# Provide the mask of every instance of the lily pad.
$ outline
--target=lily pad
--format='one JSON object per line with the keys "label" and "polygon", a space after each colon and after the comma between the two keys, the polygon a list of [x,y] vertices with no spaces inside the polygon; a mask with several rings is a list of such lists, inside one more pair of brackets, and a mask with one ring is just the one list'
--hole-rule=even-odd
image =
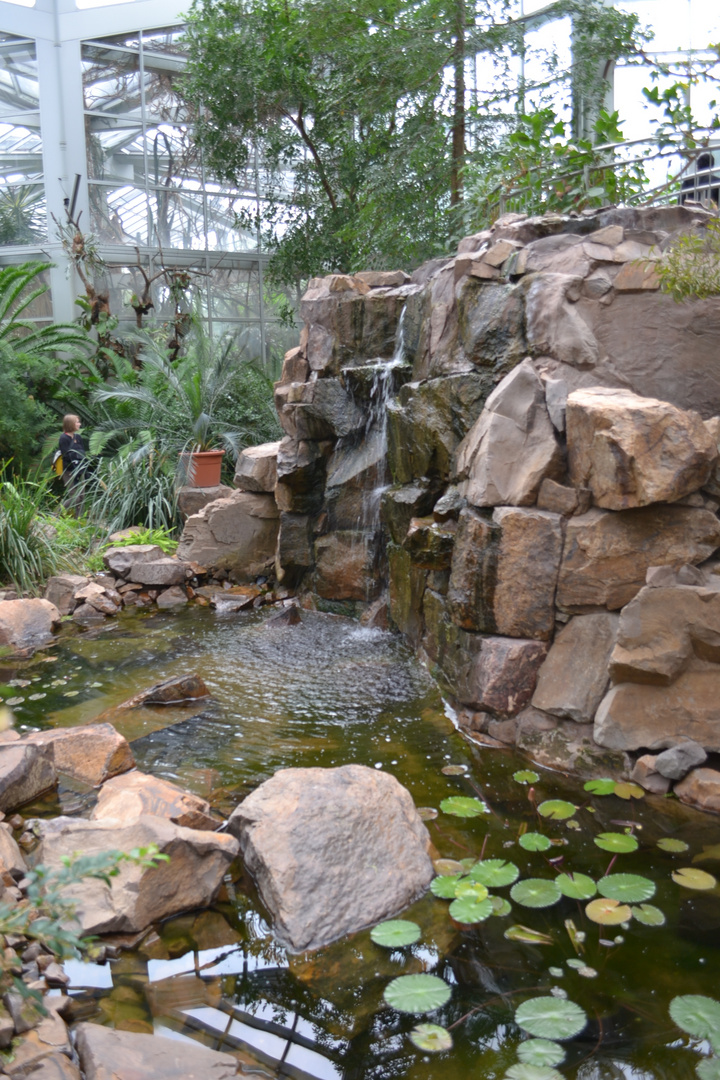
{"label": "lily pad", "polygon": [[671,1019],[686,1033],[696,1038],[709,1040],[714,1045],[720,1036],[720,1002],[705,995],[681,995],[672,999],[669,1008]]}
{"label": "lily pad", "polygon": [[515,924],[505,931],[504,936],[507,940],[536,945],[550,945],[554,943],[551,936],[519,924]]}
{"label": "lily pad", "polygon": [[475,797],[461,796],[452,796],[443,800],[440,805],[440,809],[445,813],[462,818],[473,818],[489,812],[485,803]]}
{"label": "lily pad", "polygon": [[660,926],[665,924],[665,914],[658,908],[649,904],[642,904],[632,909],[634,918],[642,924],[650,926]]}
{"label": "lily pad", "polygon": [[585,961],[577,958],[571,958],[566,961],[567,966],[575,970],[579,970],[585,966]]}
{"label": "lily pad", "polygon": [[562,873],[554,880],[562,895],[572,899],[585,900],[594,897],[597,891],[597,887],[595,881],[587,875],[580,873]]}
{"label": "lily pad", "polygon": [[562,1076],[556,1069],[545,1066],[539,1066],[527,1063],[519,1063],[510,1067],[505,1074],[504,1080],[563,1080]]}
{"label": "lily pad", "polygon": [[545,908],[553,905],[559,901],[562,895],[559,888],[554,880],[538,878],[529,878],[516,883],[511,890],[511,897],[513,901],[529,908]]}
{"label": "lily pad", "polygon": [[384,999],[387,1005],[402,1012],[413,1013],[424,1013],[433,1011],[445,1005],[451,996],[451,987],[439,977],[427,974],[415,974],[397,977],[389,983],[384,992]]}
{"label": "lily pad", "polygon": [[418,807],[417,810],[419,817],[424,821],[435,820],[438,816],[438,810],[432,807]]}
{"label": "lily pad", "polygon": [[639,785],[631,782],[620,782],[615,785],[614,794],[622,799],[629,800],[632,798],[639,799],[644,797],[646,793],[644,789]]}
{"label": "lily pad", "polygon": [[453,1043],[452,1035],[446,1028],[430,1023],[423,1023],[413,1028],[409,1035],[411,1041],[420,1050],[433,1053],[452,1049]]}
{"label": "lily pad", "polygon": [[564,800],[548,800],[538,805],[538,813],[543,817],[554,820],[564,820],[570,818],[575,814],[577,807],[573,804]]}
{"label": "lily pad", "polygon": [[601,878],[598,882],[598,890],[602,896],[617,900],[622,903],[640,903],[651,899],[655,893],[655,883],[649,879],[639,875],[620,873],[611,875]]}
{"label": "lily pad", "polygon": [[521,784],[533,784],[539,781],[539,774],[531,770],[519,770],[513,774],[513,780]]}
{"label": "lily pad", "polygon": [[497,896],[491,896],[490,898],[493,908],[492,915],[494,916],[503,917],[508,915],[512,912],[512,907],[509,901],[504,898]]}
{"label": "lily pad", "polygon": [[463,876],[458,874],[450,876],[439,876],[433,879],[430,886],[430,890],[436,897],[451,900],[455,898],[455,892],[457,885]]}
{"label": "lily pad", "polygon": [[602,925],[618,925],[627,921],[632,918],[632,910],[628,905],[620,904],[618,900],[604,897],[591,901],[586,907],[585,911],[587,916],[592,921]]}
{"label": "lily pad", "polygon": [[586,1026],[587,1018],[583,1009],[571,1000],[544,996],[529,999],[519,1006],[515,1014],[515,1023],[531,1035],[542,1038],[562,1041],[576,1037]]}
{"label": "lily pad", "polygon": [[672,879],[678,884],[685,888],[699,891],[712,889],[717,885],[717,881],[715,877],[707,872],[699,869],[686,867],[672,872]]}
{"label": "lily pad", "polygon": [[455,900],[450,904],[449,913],[455,921],[465,924],[472,924],[483,921],[493,914],[493,902],[488,898],[476,900],[471,897],[464,897]]}
{"label": "lily pad", "polygon": [[472,881],[468,879],[459,881],[456,887],[455,894],[456,898],[461,899],[471,899],[476,902],[480,902],[488,897],[488,889],[481,883]]}
{"label": "lily pad", "polygon": [[469,768],[465,765],[455,765],[451,764],[445,766],[441,769],[441,773],[448,776],[457,776],[466,774]]}
{"label": "lily pad", "polygon": [[565,1050],[556,1042],[540,1038],[523,1041],[518,1048],[518,1057],[521,1063],[550,1067],[560,1064],[566,1058]]}
{"label": "lily pad", "polygon": [[470,871],[468,876],[473,880],[481,883],[489,888],[500,888],[514,883],[520,875],[519,869],[514,863],[499,859],[488,859],[477,862]]}
{"label": "lily pad", "polygon": [[401,948],[415,943],[421,937],[421,928],[415,923],[408,920],[388,920],[377,925],[372,929],[370,935],[372,940],[378,945],[388,948]]}
{"label": "lily pad", "polygon": [[609,795],[615,792],[616,781],[610,778],[600,778],[588,781],[584,785],[584,790],[595,795]]}
{"label": "lily pad", "polygon": [[541,833],[533,832],[529,832],[524,834],[520,837],[518,842],[522,848],[528,851],[543,851],[547,850],[551,847],[551,843],[550,839]]}
{"label": "lily pad", "polygon": [[626,833],[604,832],[594,838],[594,843],[603,850],[613,853],[628,853],[637,850],[638,846],[638,841],[633,835]]}
{"label": "lily pad", "polygon": [[689,850],[689,845],[682,840],[670,837],[664,837],[657,841],[657,847],[661,850],[670,853],[682,853]]}
{"label": "lily pad", "polygon": [[433,866],[435,870],[436,874],[450,876],[464,873],[464,868],[460,862],[453,859],[441,858],[434,861]]}

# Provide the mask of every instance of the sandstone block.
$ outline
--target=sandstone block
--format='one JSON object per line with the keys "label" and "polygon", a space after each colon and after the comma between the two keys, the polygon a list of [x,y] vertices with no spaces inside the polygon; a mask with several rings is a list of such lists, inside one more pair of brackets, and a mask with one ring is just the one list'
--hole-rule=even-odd
{"label": "sandstone block", "polygon": [[307,358],[311,369],[330,374],[338,372],[343,365],[367,358],[392,356],[394,347],[398,321],[407,296],[409,285],[385,290],[371,289],[362,280],[341,275],[344,279],[342,291],[338,291],[337,277],[312,279],[300,305],[300,313],[308,328]]}
{"label": "sandstone block", "polygon": [[530,702],[535,688],[538,671],[547,653],[548,646],[545,642],[525,640],[516,638],[484,637],[477,640],[477,650],[474,655],[470,651],[462,660],[455,689],[456,695],[462,704],[503,717],[513,717]]}
{"label": "sandstone block", "polygon": [[285,769],[278,772],[244,800],[229,819],[228,830],[239,839],[245,864],[254,878],[280,938],[295,952],[316,948],[398,913],[424,893],[434,874],[428,851],[429,837],[407,790],[390,774],[358,765],[337,768]]}
{"label": "sandstone block", "polygon": [[279,380],[281,384],[286,384],[294,382],[305,382],[308,377],[310,370],[306,357],[304,347],[299,346],[287,351],[284,356],[281,375]]}
{"label": "sandstone block", "polygon": [[539,491],[537,503],[538,509],[547,511],[565,516],[571,516],[578,508],[578,493],[576,489],[562,485],[553,480],[547,478],[542,481]]}
{"label": "sandstone block", "polygon": [[449,570],[453,552],[456,528],[455,522],[441,523],[436,522],[433,517],[411,518],[407,534],[402,545],[410,556],[413,563],[421,568],[431,570]]}
{"label": "sandstone block", "polygon": [[556,477],[562,468],[562,453],[546,408],[543,387],[530,360],[525,360],[504,379],[487,399],[484,410],[458,448],[455,461],[455,472],[460,492],[474,506],[529,505],[535,502],[542,480],[547,476]]}
{"label": "sandstone block", "polygon": [[14,1048],[12,1060],[3,1066],[5,1074],[20,1080],[30,1076],[33,1080],[37,1080],[37,1070],[46,1061],[51,1069],[48,1058],[55,1058],[55,1075],[62,1080],[71,1073],[63,1071],[64,1065],[58,1065],[57,1059],[62,1055],[69,1066],[68,1057],[72,1054],[67,1028],[53,1007],[54,999],[46,998],[43,1003],[48,1012],[47,1016],[41,1018],[38,1026],[23,1035],[18,1045]]}
{"label": "sandstone block", "polygon": [[379,507],[381,495],[386,483],[387,449],[386,441],[381,430],[373,430],[358,446],[350,446],[340,443],[335,449],[328,461],[325,500],[330,529],[368,529],[374,525]]}
{"label": "sandstone block", "polygon": [[557,635],[539,672],[537,686],[531,702],[534,707],[555,716],[568,718],[579,723],[591,723],[609,683],[608,666],[617,635],[619,616],[608,613],[598,613],[573,617]]}
{"label": "sandstone block", "polygon": [[493,274],[493,268],[484,261],[473,265],[473,276],[466,279],[459,290],[457,299],[458,345],[464,357],[478,368],[484,368],[498,374],[508,372],[528,354],[525,336],[523,295],[521,287],[515,285],[487,282],[478,279],[483,265]]}
{"label": "sandstone block", "polygon": [[578,723],[550,716],[537,710],[533,707],[528,707],[517,717],[516,746],[530,756],[539,765],[563,772],[572,772],[581,777],[623,776],[629,772],[630,760],[625,753],[599,746],[594,742],[592,725]]}
{"label": "sandstone block", "polygon": [[272,495],[236,491],[230,497],[208,504],[199,513],[188,518],[183,531],[177,553],[179,562],[196,562],[210,568],[226,570],[235,580],[252,580],[273,564],[279,524],[279,510]]}
{"label": "sandstone block", "polygon": [[312,519],[307,515],[287,513],[280,514],[280,524],[276,554],[275,568],[277,580],[288,587],[294,587],[299,583],[305,572],[313,566],[314,558]]}
{"label": "sandstone block", "polygon": [[53,628],[61,619],[60,613],[54,604],[46,599],[23,599],[7,600],[0,604],[0,647],[23,650],[34,649],[46,644],[51,640]]}
{"label": "sandstone block", "polygon": [[130,545],[122,547],[111,548],[103,553],[103,561],[105,565],[116,577],[127,578],[133,565],[145,561],[153,561],[164,557],[164,553],[160,546],[149,544],[143,545]]}
{"label": "sandstone block", "polygon": [[282,511],[304,514],[318,513],[322,504],[326,472],[326,462],[329,450],[329,446],[303,440],[297,441],[289,437],[282,440],[278,452],[277,465],[278,481],[275,491],[275,497],[278,508]]}
{"label": "sandstone block", "polygon": [[389,610],[391,622],[415,647],[419,643],[423,630],[423,595],[428,572],[413,563],[410,556],[400,545],[388,544],[389,586]]}
{"label": "sandstone block", "polygon": [[355,274],[353,278],[367,285],[372,289],[377,288],[391,288],[406,284],[410,282],[410,276],[402,270],[395,271],[362,271]]}
{"label": "sandstone block", "polygon": [[641,397],[627,390],[596,387],[572,392],[568,398],[566,419],[569,471],[573,485],[590,487],[595,505],[615,510],[644,506],[657,502],[673,502],[703,486],[708,479],[717,460],[717,444],[698,414],[652,398]]}
{"label": "sandstone block", "polygon": [[18,845],[13,837],[12,828],[5,822],[0,822],[0,864],[4,870],[14,871],[20,873],[24,876],[27,868],[22,854]]}
{"label": "sandstone block", "polygon": [[325,599],[340,600],[371,600],[376,596],[382,584],[375,565],[375,548],[372,537],[365,532],[346,530],[334,532],[318,538],[315,544],[315,558],[314,587],[317,594]]}
{"label": "sandstone block", "polygon": [[155,587],[165,587],[184,584],[186,577],[186,564],[179,560],[168,557],[164,557],[159,559],[140,562],[131,566],[128,578],[134,583]]}
{"label": "sandstone block", "polygon": [[247,491],[256,492],[273,492],[277,481],[277,458],[280,442],[276,441],[245,448],[240,453],[237,460],[234,478],[236,488]]}
{"label": "sandstone block", "polygon": [[655,766],[657,772],[662,776],[670,780],[680,780],[692,769],[703,764],[707,759],[707,755],[703,747],[693,741],[684,741],[664,751],[657,756]]}
{"label": "sandstone block", "polygon": [[616,291],[622,293],[652,291],[659,290],[661,282],[655,266],[641,261],[631,261],[624,264],[614,280],[614,287]]}
{"label": "sandstone block", "polygon": [[593,329],[583,317],[578,305],[569,301],[568,292],[572,286],[579,284],[579,279],[565,274],[544,273],[528,279],[526,302],[526,326],[528,350],[533,356],[554,358],[573,367],[583,368],[595,368],[600,358],[600,349]]}
{"label": "sandstone block", "polygon": [[682,802],[700,809],[720,813],[720,772],[710,768],[697,768],[692,771],[679,783],[675,785],[674,792]]}
{"label": "sandstone block", "polygon": [[76,605],[74,598],[76,591],[89,583],[89,578],[80,575],[70,574],[61,574],[48,578],[45,591],[45,599],[55,605],[61,615],[71,614]]}
{"label": "sandstone block", "polygon": [[412,518],[425,516],[432,510],[435,499],[435,492],[428,480],[419,480],[411,484],[391,487],[382,494],[381,503],[381,519],[388,526],[392,541],[401,545],[407,534]]}
{"label": "sandstone block", "polygon": [[57,781],[57,774],[54,761],[54,751],[52,746],[39,746],[23,741],[0,746],[0,811],[11,811],[33,800],[56,785]]}
{"label": "sandstone block", "polygon": [[184,486],[180,488],[177,494],[178,509],[183,522],[191,515],[196,514],[208,504],[222,498],[226,498],[232,494],[233,489],[223,484],[219,484],[212,487],[203,488],[191,486]]}
{"label": "sandstone block", "polygon": [[238,1076],[238,1060],[231,1055],[206,1048],[202,1045],[185,1040],[181,1042],[161,1036],[107,1028],[95,1023],[81,1023],[76,1026],[78,1053],[85,1080],[177,1080],[181,1077],[185,1080],[230,1080]]}
{"label": "sandstone block", "polygon": [[659,773],[655,767],[658,755],[645,754],[638,758],[632,771],[630,778],[646,790],[654,794],[662,795],[667,793],[671,786],[670,781]]}
{"label": "sandstone block", "polygon": [[567,611],[602,606],[614,610],[626,605],[641,589],[649,566],[699,563],[710,557],[720,544],[720,521],[705,509],[667,505],[617,512],[605,511],[596,508],[568,520],[557,592],[557,606]]}
{"label": "sandstone block", "polygon": [[42,1058],[33,1068],[29,1074],[25,1074],[28,1080],[81,1080],[78,1067],[65,1054],[53,1052]]}
{"label": "sandstone block", "polygon": [[452,618],[456,625],[466,630],[491,631],[492,627],[492,613],[486,600],[493,597],[497,576],[497,548],[500,530],[489,514],[482,514],[470,506],[460,512],[453,554],[448,592],[449,610]]}
{"label": "sandstone block", "polygon": [[60,773],[92,786],[98,786],[107,780],[134,767],[135,761],[127,740],[108,723],[97,723],[68,728],[58,728],[28,735],[22,742],[41,747],[52,747],[56,770]]}
{"label": "sandstone block", "polygon": [[91,816],[92,820],[118,819],[126,823],[144,815],[160,817],[186,828],[214,831],[221,822],[211,816],[209,802],[185,791],[168,781],[134,770],[104,782]]}
{"label": "sandstone block", "polygon": [[229,865],[238,853],[238,842],[229,835],[180,827],[155,816],[143,815],[130,822],[109,818],[98,821],[61,817],[39,823],[41,839],[37,852],[39,860],[53,869],[61,865],[61,858],[81,850],[88,855],[118,850],[126,852],[155,843],[160,852],[170,856],[170,861],[147,871],[133,864],[121,864],[119,873],[108,885],[100,880],[87,880],[64,891],[77,903],[76,914],[83,935],[103,933],[133,933],[143,929],[152,923],[183,911],[209,906],[214,899]]}
{"label": "sandstone block", "polygon": [[167,610],[186,605],[188,602],[188,594],[183,586],[177,585],[164,589],[158,596],[156,602],[158,608]]}

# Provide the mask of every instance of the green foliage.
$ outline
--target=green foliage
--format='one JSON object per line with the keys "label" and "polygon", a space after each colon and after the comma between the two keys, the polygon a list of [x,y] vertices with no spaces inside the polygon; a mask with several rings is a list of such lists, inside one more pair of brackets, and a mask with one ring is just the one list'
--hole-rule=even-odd
{"label": "green foliage", "polygon": [[4,473],[0,473],[0,581],[12,584],[19,593],[34,593],[42,580],[55,572],[58,564],[58,556],[53,540],[52,527],[45,516],[40,512],[48,497],[51,478],[47,477],[33,481],[17,476],[13,481],[3,478]]}
{"label": "green foliage", "polygon": [[43,193],[41,188],[28,185],[11,186],[7,185],[0,192],[0,245],[36,244],[43,236],[43,218],[42,209]]}
{"label": "green foliage", "polygon": [[104,532],[108,534],[138,525],[154,530],[159,529],[171,533],[177,525],[176,457],[156,452],[146,452],[135,442],[119,449],[114,455],[100,459],[97,471],[97,483],[92,485],[90,493],[91,503],[90,514],[93,519],[102,523]]}
{"label": "green foliage", "polygon": [[415,974],[397,977],[389,983],[384,992],[384,999],[387,1005],[402,1012],[415,1013],[431,1012],[446,1004],[451,995],[451,987],[439,977],[427,974]]}
{"label": "green foliage", "polygon": [[371,938],[375,943],[384,947],[394,949],[408,946],[417,942],[421,935],[421,929],[415,922],[399,919],[382,922],[371,929]]}
{"label": "green foliage", "polygon": [[489,813],[487,805],[477,798],[464,796],[451,796],[441,801],[440,808],[444,813],[463,818],[470,818]]}
{"label": "green foliage", "polygon": [[103,547],[124,547],[137,544],[144,545],[152,544],[158,546],[167,554],[172,555],[177,550],[178,542],[171,534],[171,530],[160,528],[135,529],[132,534],[114,541],[106,543]]}
{"label": "green foliage", "polygon": [[670,294],[676,302],[710,297],[720,295],[720,218],[716,217],[673,241],[660,260],[652,263],[660,279],[662,290]]}
{"label": "green foliage", "polygon": [[562,1041],[575,1037],[587,1026],[587,1017],[583,1009],[572,1001],[550,997],[536,997],[528,1000],[519,1006],[515,1014],[515,1023],[531,1035],[545,1039]]}

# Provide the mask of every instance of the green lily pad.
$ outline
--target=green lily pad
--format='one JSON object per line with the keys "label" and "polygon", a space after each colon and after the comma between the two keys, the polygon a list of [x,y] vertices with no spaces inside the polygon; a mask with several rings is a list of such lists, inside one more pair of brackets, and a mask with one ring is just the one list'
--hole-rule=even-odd
{"label": "green lily pad", "polygon": [[514,863],[499,859],[487,859],[476,863],[469,872],[469,877],[473,880],[481,883],[489,888],[500,888],[514,883],[518,878],[520,873],[519,869]]}
{"label": "green lily pad", "polygon": [[538,805],[538,813],[542,816],[554,820],[564,820],[570,818],[575,814],[577,807],[572,803],[562,800],[548,800]]}
{"label": "green lily pad", "polygon": [[384,999],[387,1005],[402,1012],[413,1013],[424,1013],[433,1011],[445,1005],[451,996],[451,987],[439,977],[427,974],[415,974],[397,977],[389,983],[384,992]]}
{"label": "green lily pad", "polygon": [[672,999],[669,1008],[671,1018],[679,1028],[695,1038],[706,1039],[714,1043],[720,1035],[720,1002],[705,995],[681,995]]}
{"label": "green lily pad", "polygon": [[696,1065],[696,1072],[700,1080],[720,1080],[720,1058],[715,1057],[704,1059]]}
{"label": "green lily pad", "polygon": [[505,931],[504,936],[507,940],[536,945],[550,945],[554,943],[553,938],[549,935],[516,923]]}
{"label": "green lily pad", "polygon": [[504,917],[511,913],[512,907],[509,901],[504,898],[497,896],[491,896],[490,899],[493,907],[492,916]]}
{"label": "green lily pad", "polygon": [[580,873],[569,873],[562,873],[554,880],[562,895],[572,899],[585,900],[594,897],[597,891],[597,887],[595,881],[587,875]]}
{"label": "green lily pad", "polygon": [[461,796],[451,796],[441,801],[440,808],[445,813],[462,818],[473,818],[489,812],[485,803],[475,797]]}
{"label": "green lily pad", "polygon": [[675,882],[685,888],[702,891],[712,889],[717,885],[717,881],[715,877],[707,872],[699,869],[686,867],[672,872],[672,878]]}
{"label": "green lily pad", "polygon": [[632,918],[632,910],[630,906],[621,904],[615,899],[601,897],[592,901],[586,906],[585,911],[588,918],[601,925],[618,925],[628,921]]}
{"label": "green lily pad", "polygon": [[527,1063],[519,1063],[510,1067],[505,1074],[504,1080],[563,1080],[562,1076],[556,1069],[545,1066],[539,1066]]}
{"label": "green lily pad", "polygon": [[682,853],[689,850],[689,845],[682,840],[670,837],[664,837],[657,841],[657,847],[661,850],[670,853]]}
{"label": "green lily pad", "polygon": [[430,890],[436,897],[451,900],[455,898],[455,891],[458,884],[462,877],[459,873],[455,875],[447,876],[442,875],[433,879],[430,886]]}
{"label": "green lily pad", "polygon": [[408,920],[388,920],[377,925],[372,929],[370,935],[372,940],[378,945],[388,948],[400,948],[411,945],[418,941],[421,935],[421,928],[415,923]]}
{"label": "green lily pad", "polygon": [[626,833],[604,832],[594,838],[594,843],[603,850],[613,853],[628,853],[637,850],[638,846],[638,841],[633,835]]}
{"label": "green lily pad", "polygon": [[447,858],[439,858],[432,863],[436,874],[449,876],[461,874],[465,871],[462,863],[456,860]]}
{"label": "green lily pad", "polygon": [[521,770],[513,773],[513,780],[521,784],[533,784],[539,781],[539,774],[531,770]]}
{"label": "green lily pad", "polygon": [[518,1057],[522,1063],[530,1065],[551,1067],[559,1064],[566,1058],[565,1050],[556,1042],[540,1038],[535,1038],[520,1043],[518,1050]]}
{"label": "green lily pad", "polygon": [[465,924],[472,924],[483,921],[493,914],[493,902],[488,898],[477,900],[470,897],[464,897],[455,900],[450,904],[449,913],[455,921]]}
{"label": "green lily pad", "polygon": [[459,899],[471,899],[478,903],[488,897],[488,889],[481,883],[472,881],[466,878],[457,883],[455,893],[455,897]]}
{"label": "green lily pad", "polygon": [[517,1008],[515,1015],[515,1023],[531,1035],[541,1038],[564,1041],[575,1037],[584,1029],[587,1023],[587,1017],[583,1009],[575,1003],[567,999],[551,997],[535,997],[526,1001]]}
{"label": "green lily pad", "polygon": [[529,878],[516,883],[511,890],[511,897],[513,901],[527,907],[534,908],[545,908],[553,905],[559,901],[562,895],[555,881],[549,879]]}
{"label": "green lily pad", "polygon": [[622,903],[640,903],[651,899],[654,895],[656,890],[654,882],[647,878],[639,875],[622,873],[605,876],[599,880],[597,886],[598,890],[602,896],[617,900]]}
{"label": "green lily pad", "polygon": [[452,1036],[448,1030],[442,1026],[430,1023],[426,1023],[415,1026],[409,1034],[409,1038],[416,1047],[422,1051],[435,1053],[452,1049],[453,1043]]}
{"label": "green lily pad", "polygon": [[633,908],[633,917],[642,924],[650,926],[660,926],[665,924],[665,914],[658,908],[649,904],[642,904]]}
{"label": "green lily pad", "polygon": [[518,842],[522,848],[528,851],[543,851],[547,850],[551,847],[551,843],[550,839],[541,833],[533,832],[527,832],[520,837]]}
{"label": "green lily pad", "polygon": [[595,795],[609,795],[614,793],[616,782],[610,778],[601,778],[588,781],[584,785],[584,790]]}

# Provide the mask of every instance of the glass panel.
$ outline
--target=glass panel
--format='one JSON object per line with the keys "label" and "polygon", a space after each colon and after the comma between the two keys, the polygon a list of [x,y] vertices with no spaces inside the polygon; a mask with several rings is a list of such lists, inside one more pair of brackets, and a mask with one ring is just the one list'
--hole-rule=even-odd
{"label": "glass panel", "polygon": [[102,112],[109,116],[131,116],[140,121],[141,115],[141,93],[139,67],[139,58],[133,47],[137,45],[137,39],[124,39],[122,43],[85,43],[82,47],[82,59],[84,102],[86,109]]}
{"label": "glass panel", "polygon": [[40,128],[37,65],[34,43],[4,35],[0,44],[0,245],[35,244],[47,237],[47,227]]}
{"label": "glass panel", "polygon": [[101,242],[112,244],[120,243],[146,245],[148,240],[148,207],[146,192],[137,186],[127,185],[118,187],[90,184],[89,189],[92,230]]}

